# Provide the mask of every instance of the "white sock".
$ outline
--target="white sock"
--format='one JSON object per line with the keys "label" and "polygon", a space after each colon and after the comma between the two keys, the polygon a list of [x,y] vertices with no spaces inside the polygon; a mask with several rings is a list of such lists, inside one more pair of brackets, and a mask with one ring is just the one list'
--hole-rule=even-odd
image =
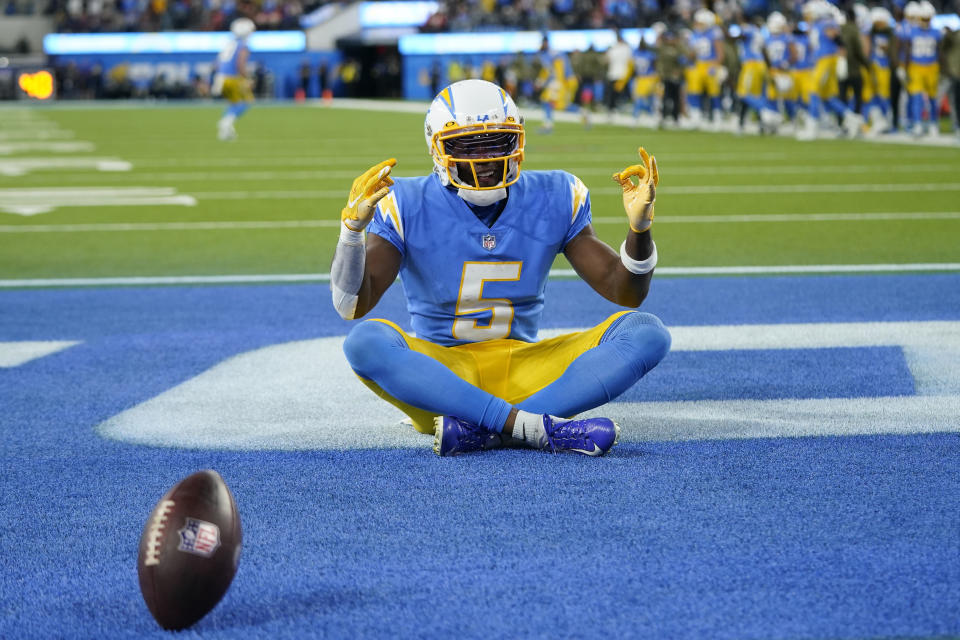
{"label": "white sock", "polygon": [[527,412],[519,409],[514,424],[512,438],[523,441],[535,448],[542,448],[546,445],[547,437],[543,424],[543,415]]}

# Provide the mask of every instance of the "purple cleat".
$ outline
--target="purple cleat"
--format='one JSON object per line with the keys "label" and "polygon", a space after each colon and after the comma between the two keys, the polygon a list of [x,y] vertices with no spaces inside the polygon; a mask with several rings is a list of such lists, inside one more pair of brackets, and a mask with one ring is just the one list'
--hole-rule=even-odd
{"label": "purple cleat", "polygon": [[435,420],[435,431],[434,452],[440,456],[453,456],[472,452],[498,448],[502,446],[502,438],[500,434],[486,429],[482,427],[451,416],[438,416]]}
{"label": "purple cleat", "polygon": [[575,420],[565,420],[544,414],[543,425],[547,435],[546,441],[541,448],[555,453],[566,451],[579,453],[590,456],[600,456],[606,454],[618,441],[620,427],[609,418],[598,417]]}

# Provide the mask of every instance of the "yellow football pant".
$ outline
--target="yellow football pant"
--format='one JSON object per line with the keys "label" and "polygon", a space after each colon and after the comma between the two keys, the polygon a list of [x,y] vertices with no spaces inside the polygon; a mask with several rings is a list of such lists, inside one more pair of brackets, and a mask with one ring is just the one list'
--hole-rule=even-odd
{"label": "yellow football pant", "polygon": [[687,91],[690,94],[697,95],[705,93],[710,97],[719,97],[721,94],[721,84],[719,80],[719,70],[720,66],[717,62],[707,61],[697,61],[694,66],[687,69],[685,74]]}
{"label": "yellow football pant", "polygon": [[241,76],[228,76],[223,79],[222,96],[231,103],[247,102],[251,102],[254,98],[249,80]]}
{"label": "yellow football pant", "polygon": [[908,90],[908,94],[913,94],[922,93],[931,98],[936,97],[939,80],[939,65],[935,63],[927,64],[920,64],[912,63],[907,66]]}
{"label": "yellow football pant", "polygon": [[[613,322],[631,311],[622,311],[612,315],[598,325],[588,330],[566,334],[533,343],[509,339],[499,339],[447,347],[408,335],[396,323],[380,319],[371,320],[389,325],[401,335],[410,349],[428,356],[441,363],[462,379],[512,404],[517,404],[553,383],[577,357],[598,345],[604,334]],[[417,431],[433,435],[434,421],[437,415],[402,402],[390,395],[371,380],[360,377],[361,381],[379,397],[398,408],[411,418]]]}

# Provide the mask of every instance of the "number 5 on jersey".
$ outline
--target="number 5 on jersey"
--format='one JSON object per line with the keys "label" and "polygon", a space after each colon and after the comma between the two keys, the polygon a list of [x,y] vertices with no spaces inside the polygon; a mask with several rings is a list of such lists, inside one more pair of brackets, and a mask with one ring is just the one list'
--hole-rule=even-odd
{"label": "number 5 on jersey", "polygon": [[[519,281],[523,263],[519,262],[464,262],[452,333],[455,339],[476,342],[504,338],[510,335],[514,312],[513,303],[507,298],[483,298],[483,285],[489,281]],[[479,319],[461,316],[474,316],[485,311],[491,314],[488,324],[481,326]]]}

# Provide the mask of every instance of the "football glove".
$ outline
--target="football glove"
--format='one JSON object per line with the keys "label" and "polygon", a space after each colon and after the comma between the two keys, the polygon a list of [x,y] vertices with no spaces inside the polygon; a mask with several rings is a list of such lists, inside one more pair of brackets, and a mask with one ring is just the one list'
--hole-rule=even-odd
{"label": "football glove", "polygon": [[[634,232],[641,233],[648,230],[652,224],[654,216],[655,190],[659,180],[658,168],[655,158],[647,153],[644,148],[640,146],[639,151],[643,163],[630,166],[618,172],[613,174],[613,178],[621,187],[623,191],[623,205],[629,220],[630,227]],[[637,176],[638,182],[634,184],[632,176]]]}
{"label": "football glove", "polygon": [[372,219],[376,205],[388,192],[390,186],[395,183],[389,175],[392,167],[396,165],[397,160],[392,158],[381,162],[366,171],[354,180],[348,199],[347,205],[342,209],[341,216],[342,223],[352,231],[362,231]]}

